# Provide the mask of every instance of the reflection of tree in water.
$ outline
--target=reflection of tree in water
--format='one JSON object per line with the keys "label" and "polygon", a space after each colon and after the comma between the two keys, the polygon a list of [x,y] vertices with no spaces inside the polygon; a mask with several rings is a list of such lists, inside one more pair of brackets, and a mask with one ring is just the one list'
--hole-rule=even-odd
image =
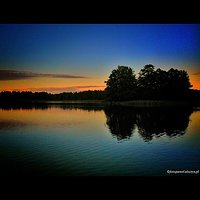
{"label": "reflection of tree in water", "polygon": [[139,110],[141,111],[137,113],[137,118],[136,122],[138,127],[139,134],[143,137],[145,141],[149,141],[152,140],[153,136],[155,135],[159,137],[160,136],[164,134],[169,136],[171,137],[184,134],[186,129],[188,126],[189,122],[189,118],[192,112],[193,112],[191,108],[175,108],[177,109],[171,108],[152,108],[150,109],[145,109]]}
{"label": "reflection of tree in water", "polygon": [[189,122],[189,118],[192,112],[193,112],[192,108],[186,108],[182,107],[178,109],[179,108],[143,108],[121,107],[107,107],[104,111],[106,115],[107,119],[107,124],[112,135],[116,136],[118,140],[120,140],[131,137],[136,124],[138,128],[138,131],[145,141],[151,141],[154,135],[158,137],[165,134],[171,137],[178,135],[182,135],[184,134]]}
{"label": "reflection of tree in water", "polygon": [[106,123],[108,126],[112,135],[114,136],[119,140],[129,138],[132,136],[134,128],[135,128],[136,117],[136,113],[131,109],[127,107],[106,107],[104,110],[107,119]]}

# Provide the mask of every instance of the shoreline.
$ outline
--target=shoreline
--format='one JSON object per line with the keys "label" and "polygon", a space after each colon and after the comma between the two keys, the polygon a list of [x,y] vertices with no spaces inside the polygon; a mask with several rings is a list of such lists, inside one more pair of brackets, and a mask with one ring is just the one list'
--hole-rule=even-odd
{"label": "shoreline", "polygon": [[118,101],[120,102],[115,101],[111,102],[112,101],[98,100],[69,100],[59,101],[37,100],[33,101],[25,100],[17,101],[14,100],[10,101],[0,101],[0,105],[8,105],[33,104],[40,105],[38,104],[45,105],[43,104],[60,105],[91,105],[96,106],[94,105],[103,106],[122,106],[141,107],[152,107],[179,106],[195,106],[199,107],[200,106],[200,102],[184,101],[157,100],[142,100],[122,101]]}

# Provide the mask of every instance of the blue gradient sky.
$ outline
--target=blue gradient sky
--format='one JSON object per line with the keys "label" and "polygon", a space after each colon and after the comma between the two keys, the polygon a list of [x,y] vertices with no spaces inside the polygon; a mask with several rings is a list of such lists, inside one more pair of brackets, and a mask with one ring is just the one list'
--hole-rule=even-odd
{"label": "blue gradient sky", "polygon": [[[112,70],[118,65],[127,65],[133,68],[137,73],[146,64],[150,63],[156,66],[166,70],[172,67],[187,70],[190,74],[197,73],[195,76],[196,81],[200,80],[198,73],[200,70],[200,25],[190,24],[174,24],[170,25],[164,24],[80,24],[33,24],[29,25],[25,24],[12,24],[6,25],[0,25],[0,69],[26,71],[37,73],[52,73],[65,74],[77,76],[86,76],[85,82],[78,84],[78,80],[70,79],[66,79],[66,83],[54,78],[53,82],[57,81],[55,87],[81,86],[104,85],[104,80],[106,80]],[[20,80],[15,80],[13,84],[19,83]],[[5,79],[3,86],[6,88]],[[31,87],[39,87],[32,84]],[[42,88],[42,79],[40,82]],[[9,80],[8,84],[10,88]],[[0,88],[2,90],[5,88]]]}

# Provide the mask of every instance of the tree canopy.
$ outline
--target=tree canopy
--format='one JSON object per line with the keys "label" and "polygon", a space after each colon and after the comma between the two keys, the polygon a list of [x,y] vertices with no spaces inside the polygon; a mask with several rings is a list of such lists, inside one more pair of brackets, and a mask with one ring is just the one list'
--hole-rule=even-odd
{"label": "tree canopy", "polygon": [[136,77],[133,70],[129,67],[125,66],[118,66],[118,68],[113,70],[110,75],[108,80],[105,82],[107,86],[105,90],[108,100],[120,101],[123,100],[129,100],[133,98],[134,98],[136,85]]}
{"label": "tree canopy", "polygon": [[115,101],[129,100],[138,99],[177,99],[186,98],[189,92],[189,90],[192,86],[190,83],[189,76],[187,72],[183,70],[174,69],[172,68],[167,71],[163,70],[159,68],[155,70],[155,66],[151,64],[147,64],[140,70],[137,80],[136,76],[131,68],[126,66],[118,66],[118,68],[113,70],[106,82],[107,86],[105,90],[107,99]]}

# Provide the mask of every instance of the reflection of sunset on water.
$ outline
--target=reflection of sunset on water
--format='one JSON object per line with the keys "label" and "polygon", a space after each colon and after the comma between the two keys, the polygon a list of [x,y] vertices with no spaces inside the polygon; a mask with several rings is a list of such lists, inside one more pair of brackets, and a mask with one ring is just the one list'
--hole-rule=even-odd
{"label": "reflection of sunset on water", "polygon": [[188,128],[188,132],[193,135],[193,134],[196,135],[200,136],[200,122],[199,124],[200,120],[200,110],[196,111],[195,111],[191,114],[190,118],[190,122]]}
{"label": "reflection of sunset on water", "polygon": [[59,127],[76,126],[78,129],[80,124],[83,129],[83,127],[88,128],[92,128],[96,126],[98,126],[98,124],[104,123],[104,113],[101,111],[90,111],[78,109],[71,109],[51,108],[50,108],[42,110],[43,109],[28,109],[4,110],[0,109],[0,121],[1,121],[5,123],[10,123],[14,122],[17,127],[17,123],[18,121],[19,125],[24,124],[30,126],[45,126],[54,128]]}
{"label": "reflection of sunset on water", "polygon": [[133,176],[137,175],[146,176],[167,176],[166,170],[170,167],[174,170],[177,166],[181,169],[198,169],[200,162],[199,127],[200,112],[184,107],[178,109],[172,108],[153,108],[114,107],[107,107],[105,108],[83,104],[75,105],[53,104],[46,104],[44,105],[29,105],[29,107],[13,105],[0,109],[0,171],[5,175],[31,175],[66,176],[71,175],[80,176],[84,175],[89,176],[126,175]]}

